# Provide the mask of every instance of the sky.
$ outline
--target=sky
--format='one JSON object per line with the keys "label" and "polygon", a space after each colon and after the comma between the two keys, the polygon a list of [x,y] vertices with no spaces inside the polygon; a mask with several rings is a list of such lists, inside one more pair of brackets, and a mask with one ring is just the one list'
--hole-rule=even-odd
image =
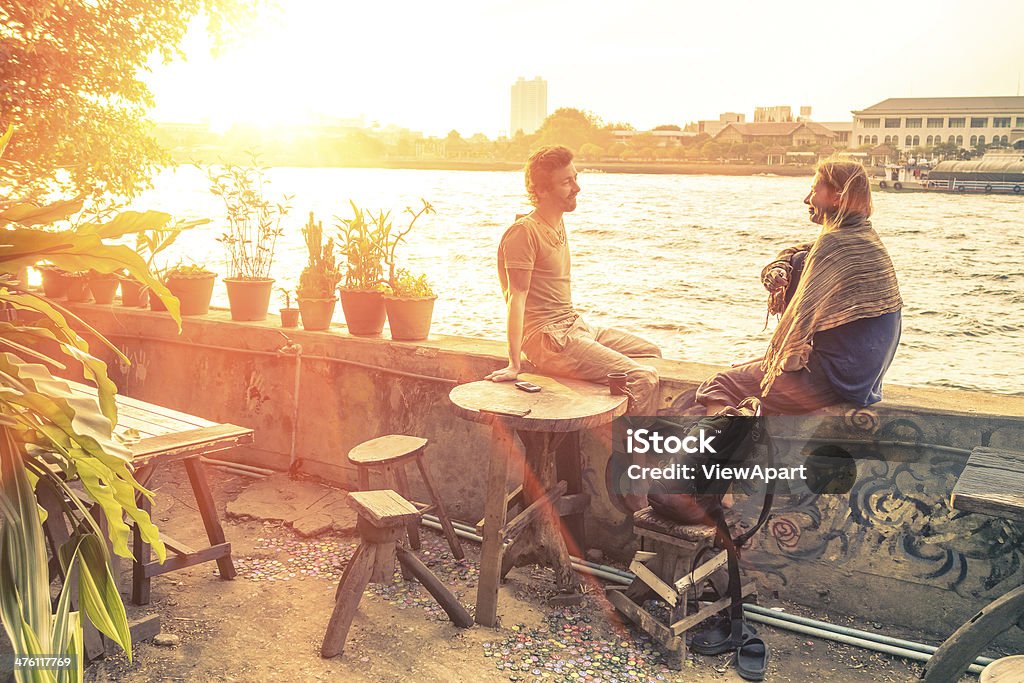
{"label": "sky", "polygon": [[970,3],[945,0],[824,3],[813,0],[781,0],[771,3],[737,0],[727,3],[658,0],[606,3],[549,0],[487,1],[448,0],[347,3],[309,0],[278,0],[278,7],[263,13],[215,57],[202,21],[195,21],[184,43],[187,61],[155,66],[145,77],[155,96],[157,121],[207,121],[219,130],[239,122],[271,127],[314,120],[317,116],[357,118],[443,136],[453,129],[467,137],[479,131],[493,138],[509,129],[510,87],[518,77],[547,79],[549,112],[564,105],[589,110],[607,122],[630,122],[639,129],[717,117],[722,111],[742,112],[751,120],[754,106],[812,105],[814,121],[850,121],[851,113],[890,97],[982,96],[1017,95],[1024,83],[1024,43],[1018,30],[1024,23],[1024,2],[1009,0]]}

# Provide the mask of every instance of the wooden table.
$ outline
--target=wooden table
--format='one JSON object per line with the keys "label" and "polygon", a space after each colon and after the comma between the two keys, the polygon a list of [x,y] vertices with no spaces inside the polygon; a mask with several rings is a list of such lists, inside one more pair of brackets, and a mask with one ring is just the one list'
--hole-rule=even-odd
{"label": "wooden table", "polygon": [[[140,606],[150,602],[150,584],[152,577],[205,562],[216,561],[221,579],[229,580],[237,576],[231,557],[231,546],[225,536],[200,457],[253,443],[253,429],[215,422],[129,397],[117,395],[118,424],[114,432],[123,434],[131,430],[137,432],[138,440],[126,445],[132,452],[136,480],[145,487],[158,467],[175,462],[183,462],[207,534],[209,546],[195,549],[162,533],[161,538],[169,552],[164,564],[151,559],[151,546],[142,539],[137,526],[133,525],[133,543],[132,602]],[[47,532],[56,547],[68,539],[68,530],[62,522],[60,501],[50,500]],[[74,393],[82,397],[96,397],[95,387],[68,381]],[[146,497],[139,495],[136,500],[138,507],[151,515],[152,505]],[[101,511],[94,509],[94,515],[104,529],[105,519]],[[116,581],[119,573],[115,562],[113,573]]]}
{"label": "wooden table", "polygon": [[[500,579],[518,562],[547,560],[554,567],[558,589],[566,594],[576,591],[568,549],[561,530],[561,515],[582,515],[590,499],[581,489],[580,457],[577,445],[573,457],[563,459],[557,471],[555,454],[563,440],[579,431],[604,425],[627,410],[627,398],[610,395],[607,386],[575,380],[524,374],[519,378],[542,386],[542,392],[528,393],[517,389],[512,382],[496,383],[484,380],[457,386],[448,395],[458,415],[465,419],[491,425],[491,446],[488,464],[483,537],[476,609],[476,623],[493,627],[497,620],[497,598]],[[513,442],[517,433],[525,446],[524,485],[512,492],[508,492],[509,466],[518,456]],[[523,509],[506,525],[508,509],[518,504]],[[570,481],[580,490],[569,491]]]}
{"label": "wooden table", "polygon": [[[953,509],[1003,518],[1024,525],[1024,453],[978,446],[973,451],[953,490],[950,503]],[[1019,586],[993,601],[951,635],[936,651],[926,666],[921,678],[927,683],[955,683],[979,654],[992,640],[1015,624],[1024,628],[1024,586]]]}

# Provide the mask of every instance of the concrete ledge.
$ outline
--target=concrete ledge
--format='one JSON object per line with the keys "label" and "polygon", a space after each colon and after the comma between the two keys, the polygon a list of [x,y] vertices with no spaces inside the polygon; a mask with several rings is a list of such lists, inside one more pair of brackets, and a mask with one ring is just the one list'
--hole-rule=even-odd
{"label": "concrete ledge", "polygon": [[[108,350],[93,349],[110,364],[111,376],[125,394],[217,420],[255,428],[256,447],[230,457],[283,471],[297,457],[302,470],[347,487],[355,485],[355,474],[344,456],[357,443],[388,433],[414,434],[431,440],[425,457],[453,517],[473,523],[482,515],[488,428],[456,418],[446,397],[453,384],[478,379],[506,362],[503,342],[441,335],[417,344],[353,337],[338,325],[323,333],[281,329],[274,314],[267,323],[235,323],[224,310],[185,320],[180,337],[167,314],[108,306],[72,305],[75,312],[110,339],[133,361],[130,367],[116,361]],[[1011,523],[979,515],[965,515],[949,509],[948,497],[971,448],[983,444],[1024,452],[1024,397],[886,385],[886,400],[867,411],[839,416],[857,430],[886,438],[911,439],[919,448],[858,462],[858,486],[846,496],[784,496],[776,500],[772,518],[744,554],[747,571],[758,578],[762,591],[833,610],[920,628],[928,623],[937,635],[944,637],[991,598],[1024,581],[1024,533]],[[625,557],[635,548],[630,512],[611,488],[617,473],[611,462],[611,428],[585,433],[582,438],[585,485],[592,499],[587,521],[588,541],[613,557]],[[667,410],[685,403],[697,385],[720,367],[673,360],[654,361],[662,377],[662,404]],[[295,409],[295,357],[277,351],[289,340],[302,346],[301,380]],[[740,510],[759,508],[761,498],[755,494]],[[423,496],[417,476],[412,476],[413,495]]]}

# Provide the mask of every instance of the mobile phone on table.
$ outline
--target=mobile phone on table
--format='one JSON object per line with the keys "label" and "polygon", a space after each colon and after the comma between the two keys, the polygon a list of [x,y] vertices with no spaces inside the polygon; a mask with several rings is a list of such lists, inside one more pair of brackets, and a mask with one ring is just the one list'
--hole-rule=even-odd
{"label": "mobile phone on table", "polygon": [[542,388],[537,385],[527,381],[517,381],[515,384],[516,388],[529,393],[533,393],[540,392]]}

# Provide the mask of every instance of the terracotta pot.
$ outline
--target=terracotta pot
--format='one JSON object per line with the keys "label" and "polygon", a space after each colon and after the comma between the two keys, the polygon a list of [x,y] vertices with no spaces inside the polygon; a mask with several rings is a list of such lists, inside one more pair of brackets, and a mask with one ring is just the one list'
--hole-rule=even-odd
{"label": "terracotta pot", "polygon": [[303,328],[307,331],[317,331],[329,329],[336,304],[336,299],[332,298],[312,299],[299,298],[298,302]]}
{"label": "terracotta pot", "polygon": [[88,302],[92,300],[91,294],[88,287],[89,281],[83,276],[67,275],[64,277],[67,287],[66,297],[68,301],[75,302]]}
{"label": "terracotta pot", "polygon": [[148,298],[148,304],[151,311],[168,311],[165,305],[161,299],[150,291],[147,290]]}
{"label": "terracotta pot", "polygon": [[170,276],[166,283],[169,290],[179,299],[181,315],[204,315],[208,313],[216,275],[212,273],[187,277]]}
{"label": "terracotta pot", "polygon": [[432,314],[436,297],[400,297],[385,295],[384,300],[392,339],[402,341],[414,341],[427,339],[432,319]]}
{"label": "terracotta pot", "polygon": [[231,278],[224,279],[227,288],[232,320],[239,321],[264,321],[267,316],[274,279],[250,280]]}
{"label": "terracotta pot", "polygon": [[100,304],[109,305],[113,303],[118,287],[120,281],[116,278],[96,278],[88,280],[88,285],[96,304]]}
{"label": "terracotta pot", "polygon": [[300,317],[300,309],[294,308],[283,308],[279,310],[281,321],[281,326],[284,328],[294,328],[298,326]]}
{"label": "terracotta pot", "polygon": [[149,295],[149,290],[144,288],[142,283],[133,279],[123,279],[121,282],[121,296],[122,306],[127,307],[144,307],[148,305]]}
{"label": "terracotta pot", "polygon": [[66,273],[63,271],[51,268],[40,269],[42,279],[42,283],[44,294],[47,298],[55,299],[64,298],[67,292],[67,283],[64,277]]}
{"label": "terracotta pot", "polygon": [[341,289],[340,294],[341,302],[348,329],[350,334],[360,336],[373,336],[380,335],[387,316],[382,293],[375,291],[362,291]]}

